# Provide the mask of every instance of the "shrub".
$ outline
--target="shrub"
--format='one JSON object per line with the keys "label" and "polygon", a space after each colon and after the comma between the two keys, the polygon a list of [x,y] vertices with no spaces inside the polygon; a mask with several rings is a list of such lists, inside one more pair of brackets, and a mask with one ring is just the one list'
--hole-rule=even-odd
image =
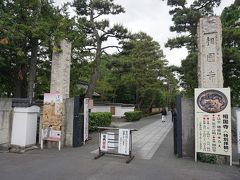
{"label": "shrub", "polygon": [[142,111],[135,111],[131,112],[125,112],[124,114],[127,121],[137,121],[141,119],[142,117]]}
{"label": "shrub", "polygon": [[112,120],[112,114],[109,112],[91,112],[93,113],[89,113],[89,130],[92,131],[96,131],[97,129],[97,127],[105,127],[110,125]]}
{"label": "shrub", "polygon": [[197,157],[199,161],[208,163],[215,164],[217,160],[216,155],[206,154],[202,153],[198,153],[197,156]]}

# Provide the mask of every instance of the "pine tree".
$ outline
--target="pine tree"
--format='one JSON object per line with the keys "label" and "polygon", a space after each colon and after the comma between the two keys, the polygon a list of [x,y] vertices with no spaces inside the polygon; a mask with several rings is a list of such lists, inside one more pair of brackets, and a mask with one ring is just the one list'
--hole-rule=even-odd
{"label": "pine tree", "polygon": [[103,42],[107,41],[110,38],[115,38],[118,40],[120,40],[127,37],[127,30],[123,26],[119,25],[115,25],[111,28],[109,21],[101,17],[108,15],[116,15],[124,12],[123,7],[114,3],[114,0],[74,0],[73,7],[76,7],[76,12],[78,16],[78,23],[83,25],[84,32],[87,34],[87,40],[84,42],[86,49],[94,54],[93,61],[93,70],[88,88],[86,93],[86,97],[92,97],[98,79],[99,79],[100,75],[99,66],[100,68],[102,54],[104,53],[106,49],[114,47],[118,48],[118,46],[103,46]]}
{"label": "pine tree", "polygon": [[182,76],[181,77],[186,91],[186,95],[192,96],[195,88],[197,87],[197,29],[197,25],[201,17],[205,16],[209,16],[213,15],[213,8],[220,5],[221,0],[195,0],[189,7],[186,0],[168,0],[167,3],[170,7],[175,7],[168,13],[173,16],[172,20],[174,25],[170,27],[170,31],[178,33],[182,35],[172,39],[169,39],[165,46],[171,48],[177,48],[186,47],[188,51],[188,55],[186,59],[182,61],[182,71],[181,69]]}

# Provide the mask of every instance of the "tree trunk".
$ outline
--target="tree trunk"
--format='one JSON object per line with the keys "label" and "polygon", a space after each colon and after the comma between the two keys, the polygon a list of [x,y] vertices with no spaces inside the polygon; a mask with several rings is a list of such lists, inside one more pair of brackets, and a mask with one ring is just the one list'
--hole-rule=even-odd
{"label": "tree trunk", "polygon": [[152,111],[152,106],[155,99],[155,94],[152,98],[152,99],[148,108],[148,112],[151,113]]}
{"label": "tree trunk", "polygon": [[27,94],[28,98],[33,99],[34,85],[36,74],[36,67],[37,61],[38,45],[38,41],[37,39],[33,39],[32,42],[31,51],[30,68],[29,73],[28,88],[28,92]]}
{"label": "tree trunk", "polygon": [[87,89],[85,97],[89,98],[93,98],[91,97],[93,96],[96,85],[97,82],[100,76],[100,72],[99,68],[101,61],[101,42],[99,42],[96,54],[95,60],[95,64],[93,72],[91,76],[90,82],[88,86],[88,89]]}
{"label": "tree trunk", "polygon": [[95,64],[93,72],[91,76],[90,82],[87,89],[85,97],[88,98],[92,98],[96,85],[98,78],[99,80],[100,74],[99,67],[101,62],[102,46],[102,42],[99,35],[95,25],[94,23],[93,12],[92,10],[90,17],[90,20],[91,22],[94,26],[93,33],[96,39],[97,48],[96,49],[95,61],[94,62]]}
{"label": "tree trunk", "polygon": [[139,109],[139,94],[137,86],[136,89],[136,93],[135,100],[136,108]]}
{"label": "tree trunk", "polygon": [[14,94],[14,98],[22,98],[22,90],[23,84],[22,80],[16,79],[15,80],[15,85]]}
{"label": "tree trunk", "polygon": [[139,110],[142,110],[144,101],[144,98],[140,96],[139,100],[140,98],[139,106]]}
{"label": "tree trunk", "polygon": [[88,98],[92,98],[92,96],[93,96],[97,81],[99,79],[100,75],[99,71],[99,67],[96,66],[94,69],[94,71],[91,77],[90,83],[89,83],[87,91],[85,97]]}
{"label": "tree trunk", "polygon": [[136,106],[137,110],[141,110],[142,108],[143,102],[143,98],[140,91],[140,86],[138,83],[136,86],[136,102],[137,108]]}
{"label": "tree trunk", "polygon": [[24,77],[25,75],[24,70],[24,66],[21,64],[17,64],[15,71],[15,76],[14,81],[15,87],[14,92],[14,96],[12,97],[17,98],[21,98],[25,97],[24,88],[24,81],[25,81]]}

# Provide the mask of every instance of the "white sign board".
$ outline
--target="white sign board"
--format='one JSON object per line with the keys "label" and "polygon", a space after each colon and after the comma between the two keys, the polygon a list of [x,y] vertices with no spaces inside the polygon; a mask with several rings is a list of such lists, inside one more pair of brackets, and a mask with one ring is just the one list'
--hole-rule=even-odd
{"label": "white sign board", "polygon": [[212,154],[227,155],[231,158],[232,154],[231,128],[231,111],[230,92],[229,88],[199,88],[195,90],[195,149],[196,153],[199,152]]}
{"label": "white sign board", "polygon": [[118,145],[118,153],[122,154],[129,155],[130,138],[130,130],[128,129],[119,129]]}
{"label": "white sign board", "polygon": [[114,150],[118,148],[118,143],[117,140],[119,140],[115,138],[118,136],[113,132],[107,132],[108,136],[108,149],[110,150]]}
{"label": "white sign board", "polygon": [[100,139],[101,137],[100,142],[100,150],[103,151],[108,151],[108,134],[106,133],[101,133],[101,135]]}
{"label": "white sign board", "polygon": [[42,138],[45,140],[56,141],[60,141],[61,139],[61,131],[53,130],[53,129],[49,127],[50,128],[44,129],[42,129]]}
{"label": "white sign board", "polygon": [[89,125],[89,107],[88,109],[89,105],[88,102],[89,104],[89,98],[84,98],[84,143],[87,139],[88,141],[88,133],[89,129],[88,131]]}
{"label": "white sign board", "polygon": [[237,139],[238,153],[240,157],[240,111],[238,111],[236,112],[237,122]]}

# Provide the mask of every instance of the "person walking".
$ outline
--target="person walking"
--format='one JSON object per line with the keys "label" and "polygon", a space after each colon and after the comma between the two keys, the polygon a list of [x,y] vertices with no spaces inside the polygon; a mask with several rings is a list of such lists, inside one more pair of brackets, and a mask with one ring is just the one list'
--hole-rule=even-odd
{"label": "person walking", "polygon": [[166,120],[166,118],[167,112],[165,108],[163,108],[161,114],[162,112],[162,122],[165,122]]}
{"label": "person walking", "polygon": [[176,108],[174,107],[173,106],[171,110],[172,116],[172,122],[174,122],[174,118],[175,119],[177,115],[176,112]]}

